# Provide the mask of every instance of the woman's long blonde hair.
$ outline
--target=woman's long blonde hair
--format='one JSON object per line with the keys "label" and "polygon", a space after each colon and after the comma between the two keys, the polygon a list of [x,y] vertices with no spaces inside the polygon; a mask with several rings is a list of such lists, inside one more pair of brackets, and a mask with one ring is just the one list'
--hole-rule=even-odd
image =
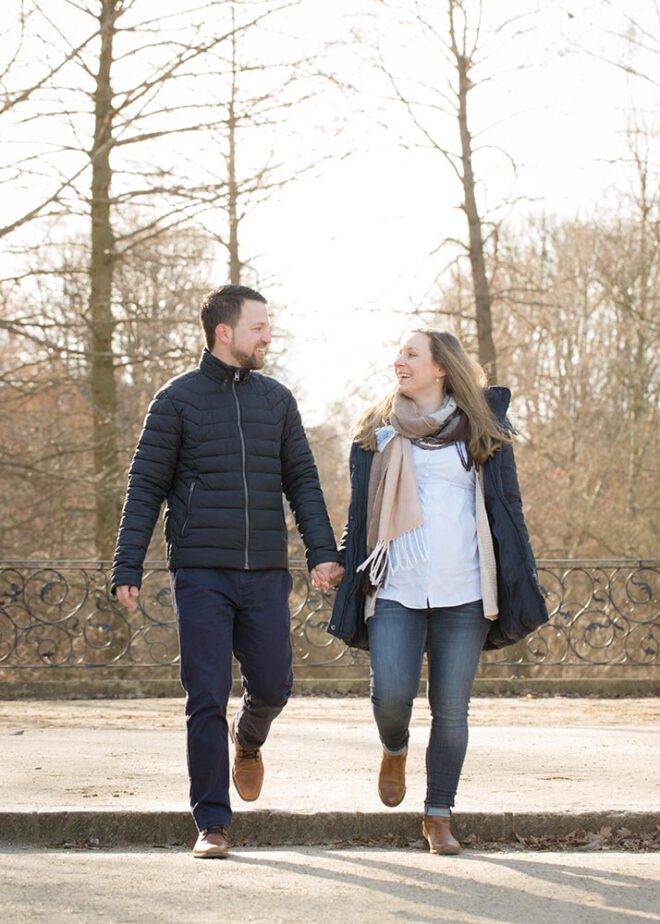
{"label": "woman's long blonde hair", "polygon": [[[502,429],[494,417],[483,392],[487,379],[483,368],[468,355],[458,338],[449,332],[421,329],[413,332],[424,334],[429,340],[433,360],[446,374],[444,382],[445,393],[453,396],[458,406],[465,414],[469,427],[468,451],[472,459],[479,465],[486,461],[504,442],[511,442],[511,435]],[[375,451],[376,447],[375,431],[389,420],[395,395],[398,390],[396,386],[378,402],[366,410],[357,423],[353,440],[366,450]]]}

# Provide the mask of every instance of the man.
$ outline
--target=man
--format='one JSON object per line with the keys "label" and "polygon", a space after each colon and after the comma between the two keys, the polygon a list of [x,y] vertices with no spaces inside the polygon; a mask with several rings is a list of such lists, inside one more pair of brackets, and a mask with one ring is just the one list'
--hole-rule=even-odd
{"label": "man", "polygon": [[[264,773],[261,751],[271,724],[287,702],[292,687],[287,539],[282,493],[286,495],[303,539],[314,588],[328,589],[342,570],[314,462],[292,393],[280,383],[255,371],[261,369],[271,339],[266,300],[257,292],[244,286],[228,285],[208,293],[201,306],[201,319],[207,345],[198,367],[170,381],[152,400],[131,467],[113,567],[112,586],[120,603],[135,609],[142,576],[143,561],[162,502],[166,497],[165,533],[173,601],[179,630],[181,681],[186,692],[187,748],[192,813],[200,833],[192,854],[201,858],[227,856],[230,821],[228,731],[236,747],[232,775],[238,794],[249,802],[259,797]],[[231,689],[232,651],[239,663],[245,692],[229,730],[225,710]]]}

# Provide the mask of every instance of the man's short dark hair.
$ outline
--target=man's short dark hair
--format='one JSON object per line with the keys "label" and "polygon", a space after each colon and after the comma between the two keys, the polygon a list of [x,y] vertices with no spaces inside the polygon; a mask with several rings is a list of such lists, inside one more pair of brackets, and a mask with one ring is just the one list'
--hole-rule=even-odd
{"label": "man's short dark hair", "polygon": [[224,323],[233,329],[239,320],[244,302],[248,300],[258,301],[267,304],[267,300],[257,291],[245,286],[235,285],[226,285],[209,292],[202,301],[200,317],[205,336],[208,349],[212,350],[215,343],[215,331],[217,324]]}

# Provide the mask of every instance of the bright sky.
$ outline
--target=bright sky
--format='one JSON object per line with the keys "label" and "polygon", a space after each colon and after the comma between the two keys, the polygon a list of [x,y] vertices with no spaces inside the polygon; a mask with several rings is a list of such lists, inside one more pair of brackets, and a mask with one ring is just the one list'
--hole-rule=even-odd
{"label": "bright sky", "polygon": [[[331,56],[338,74],[348,74],[363,92],[343,97],[342,110],[307,109],[298,131],[309,131],[311,149],[320,144],[319,128],[333,134],[339,121],[344,128],[331,147],[349,157],[325,163],[316,175],[294,182],[245,221],[243,255],[258,255],[256,262],[264,293],[272,303],[286,305],[285,323],[294,338],[283,377],[295,386],[307,423],[319,423],[332,400],[347,398],[368,381],[375,395],[382,388],[397,342],[410,324],[411,307],[426,307],[447,256],[432,253],[445,236],[464,236],[464,215],[457,209],[461,196],[460,183],[439,154],[412,146],[420,139],[401,108],[376,103],[387,87],[359,61],[349,39],[361,9],[378,9],[376,23],[362,28],[381,32],[385,60],[402,80],[417,81],[415,93],[428,93],[419,86],[443,86],[451,73],[428,38],[391,24],[385,5],[362,0],[304,0],[298,14],[290,16],[289,27],[305,36],[307,48],[327,37],[338,43]],[[497,25],[503,6],[514,21],[491,46],[491,57],[476,77],[491,77],[470,94],[471,129],[488,148],[476,160],[482,200],[492,205],[511,195],[530,199],[516,207],[515,217],[530,208],[568,215],[587,215],[628,188],[630,177],[619,161],[627,156],[625,129],[634,106],[651,126],[658,127],[658,87],[598,59],[597,55],[628,62],[651,75],[658,72],[659,23],[653,0],[627,0],[624,12],[616,0],[567,0],[551,4],[529,0],[487,3],[484,37]],[[68,0],[50,0],[47,13],[66,32],[77,15]],[[654,33],[651,38],[638,34],[642,46],[626,43],[620,33],[633,18]],[[456,124],[439,116],[434,128],[446,146],[457,149]],[[164,12],[191,6],[176,0],[138,0],[138,6]],[[519,165],[516,183],[499,148]],[[423,9],[444,9],[442,2],[422,5]],[[385,127],[374,127],[378,116]]]}
{"label": "bright sky", "polygon": [[[349,395],[367,380],[384,382],[399,342],[411,322],[405,312],[428,304],[434,281],[447,260],[440,254],[429,256],[446,235],[465,236],[465,217],[457,208],[461,194],[460,184],[439,154],[370,144],[366,139],[364,150],[329,168],[321,179],[298,183],[272,212],[272,221],[251,229],[270,271],[279,275],[279,288],[290,307],[293,329],[300,336],[291,364],[309,393],[303,405],[312,421],[322,412],[323,400]],[[516,208],[519,216],[528,208],[584,217],[629,187],[630,175],[617,161],[628,156],[625,128],[634,104],[641,112],[654,112],[657,129],[659,86],[628,77],[620,70],[584,54],[556,54],[557,46],[568,52],[570,38],[578,42],[585,29],[557,12],[564,4],[551,5],[555,15],[546,16],[549,24],[504,48],[489,70],[497,75],[488,89],[473,91],[472,127],[475,132],[502,118],[502,122],[485,135],[483,141],[502,148],[516,160],[520,173],[514,186],[501,157],[481,157],[481,175],[489,203],[509,194],[536,200]],[[588,46],[619,59],[622,45],[605,33],[589,35]],[[423,76],[427,83],[437,79],[437,63],[430,54],[423,59]],[[630,16],[649,12],[649,4],[631,1],[625,5]],[[417,137],[401,113],[398,131],[409,139]],[[526,71],[506,72],[516,61],[540,62]],[[507,11],[536,8],[537,3],[506,3]],[[614,28],[621,18],[613,12],[602,28]],[[573,10],[595,4],[568,3]],[[455,134],[446,143],[456,147]]]}

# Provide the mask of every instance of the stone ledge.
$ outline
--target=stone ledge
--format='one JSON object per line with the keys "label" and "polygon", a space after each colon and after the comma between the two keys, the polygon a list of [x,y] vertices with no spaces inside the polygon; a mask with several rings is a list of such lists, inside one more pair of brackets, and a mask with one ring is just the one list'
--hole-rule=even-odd
{"label": "stone ledge", "polygon": [[[186,812],[72,811],[26,811],[22,812],[0,812],[0,844],[7,846],[71,846],[104,848],[141,845],[154,846],[170,846],[193,843],[196,831],[191,816]],[[298,813],[255,811],[234,813],[231,842],[237,846],[325,845],[338,842],[385,844],[398,837],[413,842],[420,837],[420,814],[410,812],[354,813],[340,812]],[[605,827],[627,829],[631,834],[654,836],[660,826],[660,812],[603,811],[578,813],[461,813],[453,816],[453,826],[460,840],[475,834],[480,840],[505,842],[527,837],[564,836],[578,829],[596,832]]]}
{"label": "stone ledge", "polygon": [[[84,679],[74,683],[70,680],[18,681],[0,681],[0,700],[10,701],[23,700],[79,700],[121,698],[172,698],[183,697],[183,691],[178,680],[145,680],[137,678],[133,679],[104,678]],[[660,696],[660,681],[649,678],[476,678],[473,695],[502,696],[534,695],[541,696],[561,695],[588,696],[610,698]],[[294,695],[369,695],[369,680],[342,678],[334,679],[323,678],[316,680],[297,679],[294,683]],[[232,695],[239,696],[243,691],[241,684],[237,681],[232,688]]]}

